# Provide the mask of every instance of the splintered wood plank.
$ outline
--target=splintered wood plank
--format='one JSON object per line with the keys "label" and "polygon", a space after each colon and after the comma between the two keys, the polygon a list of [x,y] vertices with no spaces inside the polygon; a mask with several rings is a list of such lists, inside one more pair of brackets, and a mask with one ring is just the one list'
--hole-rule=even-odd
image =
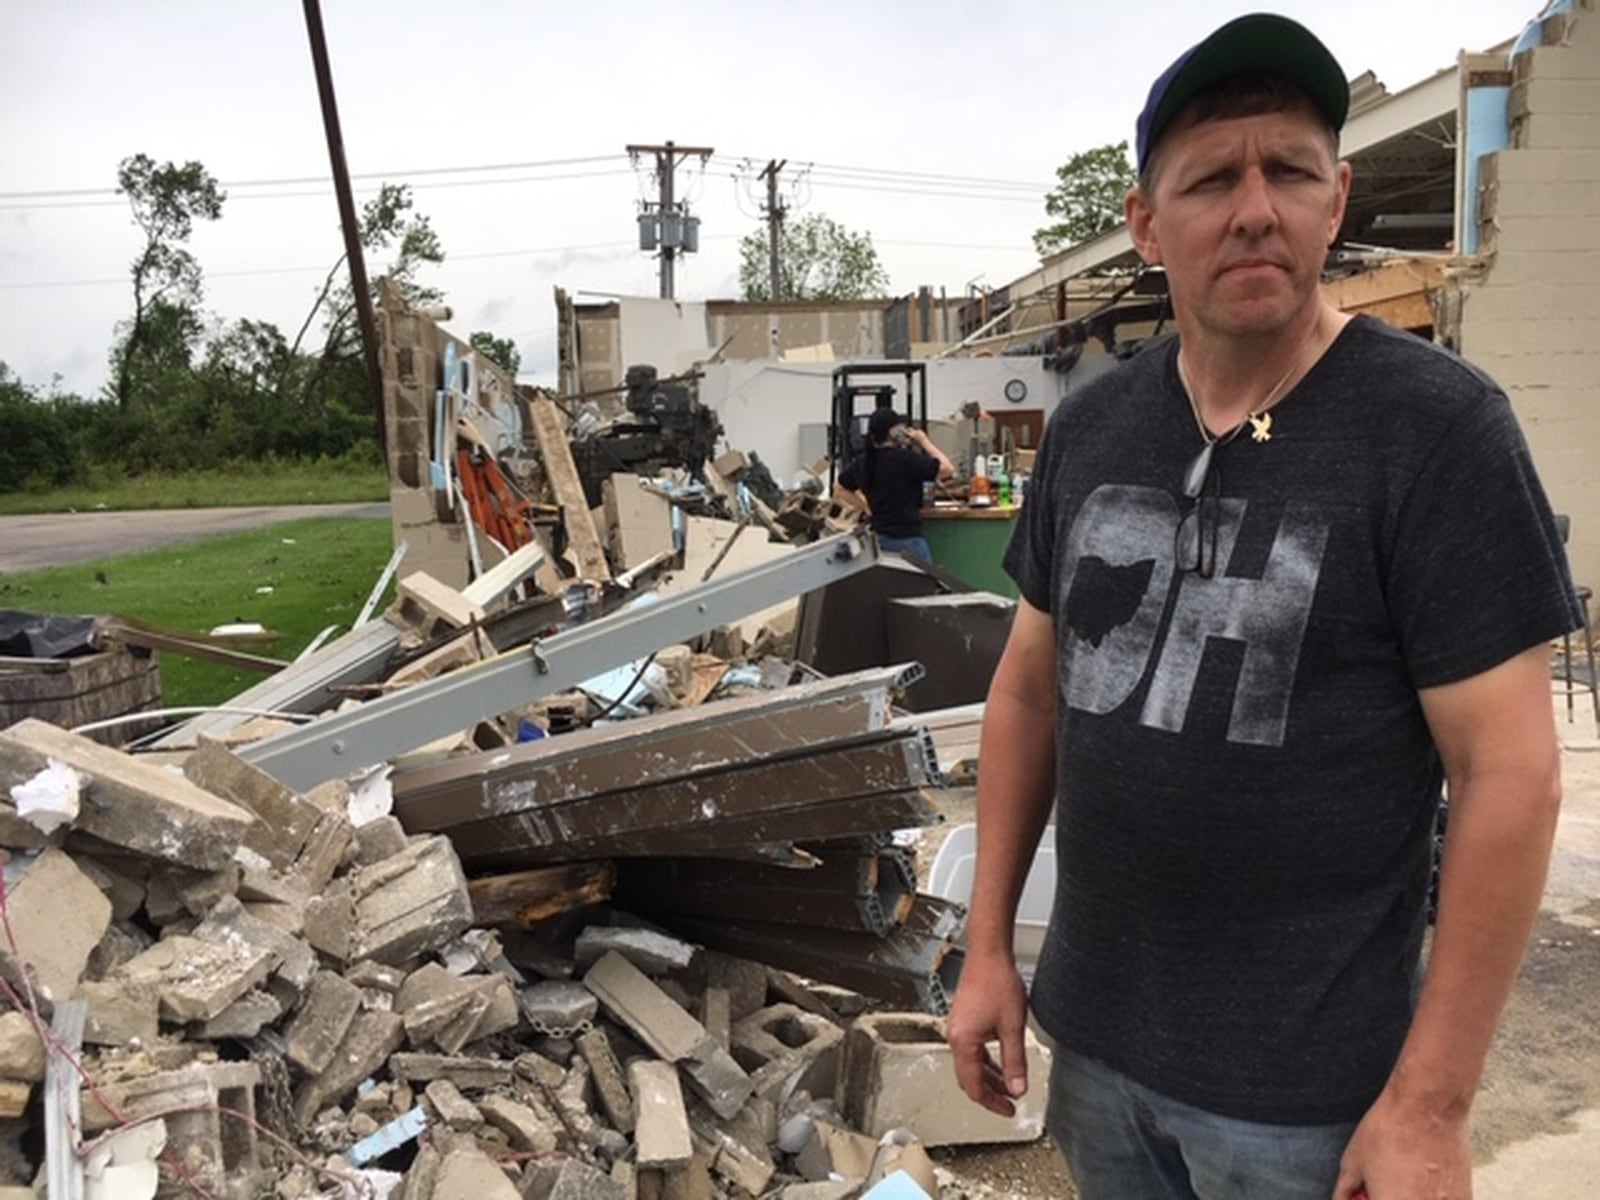
{"label": "splintered wood plank", "polygon": [[471,880],[468,888],[477,922],[484,924],[516,923],[530,924],[561,913],[610,900],[616,876],[614,863],[595,863],[567,864]]}
{"label": "splintered wood plank", "polygon": [[530,421],[555,499],[562,509],[569,545],[576,556],[581,574],[586,579],[603,582],[612,578],[584,493],[581,480],[571,455],[562,414],[553,401],[546,397],[539,397],[529,403]]}

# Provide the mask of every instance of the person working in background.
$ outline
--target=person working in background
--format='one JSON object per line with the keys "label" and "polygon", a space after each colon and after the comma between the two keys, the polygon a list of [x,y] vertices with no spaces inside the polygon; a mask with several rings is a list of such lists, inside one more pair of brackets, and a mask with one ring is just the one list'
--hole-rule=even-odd
{"label": "person working in background", "polygon": [[951,478],[955,469],[949,458],[920,430],[908,424],[904,415],[883,406],[869,415],[865,448],[839,475],[839,486],[864,497],[881,550],[907,554],[931,563],[932,556],[923,532],[921,512],[924,483]]}
{"label": "person working in background", "polygon": [[[1085,385],[1053,415],[1005,565],[1023,597],[986,701],[978,792],[977,859],[963,970],[948,1027],[958,1078],[969,1097],[1002,1113],[1026,1090],[1026,997],[1011,944],[1018,898],[1044,825],[1056,823],[1056,902],[1031,994],[1034,1016],[1055,1041],[1047,1120],[1085,1200],[1461,1200],[1472,1195],[1468,1117],[1493,1034],[1538,912],[1561,795],[1547,644],[1580,621],[1557,530],[1508,399],[1489,377],[1439,347],[1329,305],[1318,287],[1327,252],[1342,227],[1352,174],[1337,149],[1349,97],[1344,71],[1309,30],[1261,13],[1225,24],[1158,77],[1137,126],[1139,183],[1126,200],[1127,229],[1143,259],[1164,269],[1179,336]],[[1418,987],[1435,819],[1444,781],[1450,798],[1435,937]]]}

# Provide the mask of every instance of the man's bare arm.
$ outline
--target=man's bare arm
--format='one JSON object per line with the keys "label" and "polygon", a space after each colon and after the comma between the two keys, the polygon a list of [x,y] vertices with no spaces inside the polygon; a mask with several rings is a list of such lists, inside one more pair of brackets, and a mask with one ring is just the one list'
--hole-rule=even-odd
{"label": "man's bare arm", "polygon": [[[1024,1042],[1027,1000],[1014,960],[1013,935],[1017,904],[1041,834],[1053,807],[1056,668],[1054,633],[1049,615],[1020,600],[1013,626],[987,698],[980,746],[977,818],[977,860],[968,922],[965,963],[948,1026],[959,1082],[968,1096],[992,1110],[1010,1115],[1012,1098],[1023,1094],[1028,1084]],[[985,1044],[996,1037],[1001,1045],[1001,1062],[992,1061]]]}
{"label": "man's bare arm", "polygon": [[1472,1195],[1467,1120],[1497,1023],[1513,984],[1539,910],[1560,802],[1559,753],[1552,713],[1547,647],[1540,645],[1472,679],[1422,691],[1420,700],[1445,766],[1449,789],[1449,816],[1440,879],[1439,913],[1425,982],[1410,1032],[1386,1087],[1351,1141],[1336,1197],[1345,1200],[1363,1183],[1372,1200],[1423,1195],[1456,1198]]}

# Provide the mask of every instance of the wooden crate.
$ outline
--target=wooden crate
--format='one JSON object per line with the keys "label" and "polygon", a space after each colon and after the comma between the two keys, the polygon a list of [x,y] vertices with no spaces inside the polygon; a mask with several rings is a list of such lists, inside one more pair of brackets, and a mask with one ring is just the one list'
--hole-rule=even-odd
{"label": "wooden crate", "polygon": [[[0,658],[0,729],[29,716],[69,728],[125,714],[160,708],[161,694],[157,654],[120,647],[83,656],[63,659]],[[156,727],[160,721],[133,722],[87,735],[106,745],[119,745]]]}

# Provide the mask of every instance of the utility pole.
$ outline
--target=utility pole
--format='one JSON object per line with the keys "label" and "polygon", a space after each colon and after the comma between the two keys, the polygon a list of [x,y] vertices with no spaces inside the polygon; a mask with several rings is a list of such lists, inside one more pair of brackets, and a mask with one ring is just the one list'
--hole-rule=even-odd
{"label": "utility pole", "polygon": [[778,200],[778,177],[787,161],[769,160],[768,164],[758,177],[767,180],[767,201],[764,211],[768,222],[769,244],[770,299],[776,302],[784,299],[781,281],[780,247],[782,227],[787,208]]}
{"label": "utility pole", "polygon": [[371,397],[376,419],[376,432],[380,448],[386,447],[386,421],[384,393],[375,319],[343,144],[324,30],[318,0],[303,0],[303,7],[323,118],[332,174],[340,216]]}
{"label": "utility pole", "polygon": [[680,147],[670,140],[661,145],[627,145],[626,152],[635,158],[643,154],[654,155],[659,186],[659,201],[653,214],[648,206],[640,218],[640,247],[646,250],[660,248],[660,294],[663,299],[674,299],[674,260],[679,251],[690,253],[698,250],[698,219],[687,216],[683,206],[675,200],[674,181],[676,168],[681,161],[691,156],[698,156],[704,163],[715,151],[709,147]]}

